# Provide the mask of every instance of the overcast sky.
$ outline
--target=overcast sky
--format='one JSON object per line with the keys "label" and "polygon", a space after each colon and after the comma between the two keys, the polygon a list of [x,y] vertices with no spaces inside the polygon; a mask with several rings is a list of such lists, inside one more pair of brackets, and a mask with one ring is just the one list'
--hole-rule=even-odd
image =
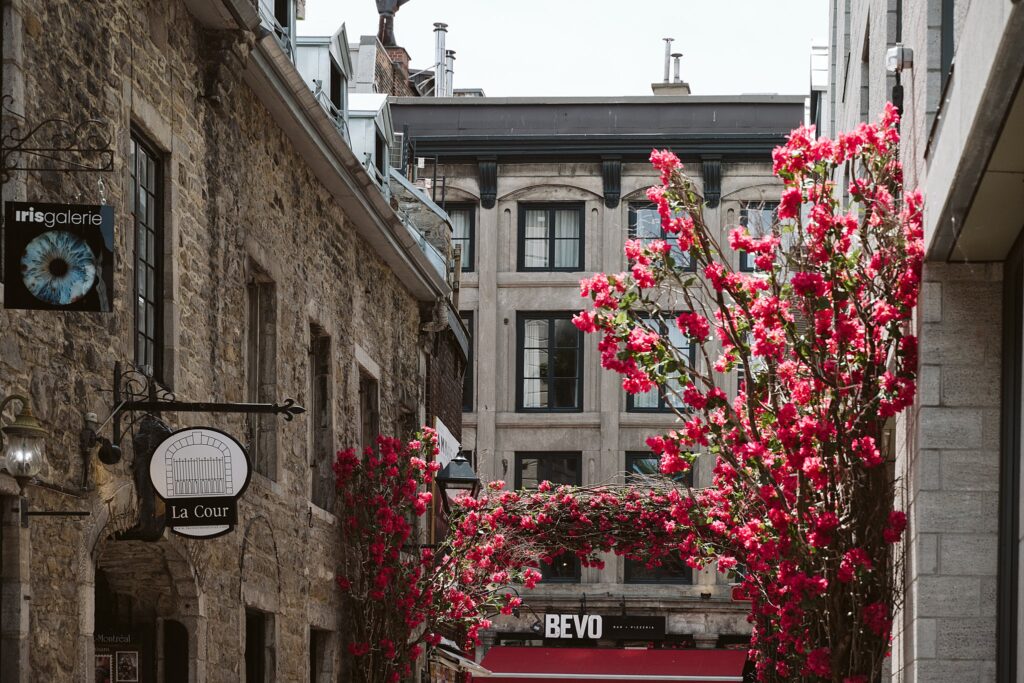
{"label": "overcast sky", "polygon": [[[454,88],[483,88],[488,96],[648,95],[651,83],[663,80],[664,37],[675,37],[674,51],[682,52],[682,78],[690,83],[693,93],[713,95],[752,93],[807,94],[811,43],[827,43],[827,0],[433,0],[410,0],[396,15],[396,41],[410,52],[413,68],[430,68],[434,53],[433,22],[442,21],[449,25],[447,47],[456,51]],[[330,35],[344,21],[351,43],[378,30],[375,0],[307,0],[306,20],[298,23],[300,35]]]}

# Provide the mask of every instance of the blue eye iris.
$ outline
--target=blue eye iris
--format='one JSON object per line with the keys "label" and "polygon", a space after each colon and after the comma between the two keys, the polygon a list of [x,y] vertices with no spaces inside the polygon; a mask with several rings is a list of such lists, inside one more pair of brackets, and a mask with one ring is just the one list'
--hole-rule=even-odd
{"label": "blue eye iris", "polygon": [[76,302],[88,293],[93,286],[96,278],[95,256],[84,240],[70,233],[62,231],[49,231],[38,236],[27,245],[20,261],[23,282],[28,291],[38,299],[53,305],[66,305]]}

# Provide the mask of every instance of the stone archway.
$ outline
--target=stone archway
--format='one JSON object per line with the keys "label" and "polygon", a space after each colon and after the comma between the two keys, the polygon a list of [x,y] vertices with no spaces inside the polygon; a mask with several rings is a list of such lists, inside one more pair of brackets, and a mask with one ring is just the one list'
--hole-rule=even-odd
{"label": "stone archway", "polygon": [[86,662],[87,672],[93,668],[107,666],[114,670],[136,667],[139,683],[161,683],[181,681],[179,665],[185,660],[188,681],[203,680],[202,642],[205,642],[205,617],[202,596],[195,574],[182,548],[180,539],[162,539],[156,542],[119,541],[109,536],[98,543],[91,564],[93,579],[83,592],[89,608],[83,611],[83,636],[91,639],[91,661]]}

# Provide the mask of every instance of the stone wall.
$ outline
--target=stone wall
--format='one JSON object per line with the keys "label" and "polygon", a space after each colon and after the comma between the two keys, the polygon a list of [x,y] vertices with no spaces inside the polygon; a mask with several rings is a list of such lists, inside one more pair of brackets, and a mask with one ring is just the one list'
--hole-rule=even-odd
{"label": "stone wall", "polygon": [[[92,116],[109,124],[114,152],[113,173],[32,173],[4,186],[4,198],[52,202],[109,203],[116,211],[115,312],[107,314],[0,311],[0,394],[26,390],[49,433],[43,481],[76,493],[83,478],[77,441],[84,411],[109,414],[113,363],[132,359],[133,224],[129,206],[128,152],[131,130],[144,134],[162,153],[165,227],[165,381],[182,401],[246,401],[246,286],[256,267],[276,282],[277,395],[309,403],[310,323],[316,323],[331,336],[335,443],[354,444],[358,435],[358,372],[376,374],[380,385],[381,431],[398,430],[400,396],[420,397],[422,382],[418,353],[419,315],[416,301],[353,226],[237,73],[220,73],[222,91],[231,91],[218,105],[207,98],[210,74],[224,59],[223,45],[244,44],[244,36],[206,31],[194,21],[180,0],[113,0],[99,4],[65,0],[10,2],[14,19],[6,29],[20,45],[21,62],[8,65],[23,77],[24,95],[17,103],[30,125],[56,115],[76,122]],[[108,468],[93,461],[95,490],[69,495],[34,486],[29,491],[33,509],[92,511],[90,518],[32,518],[31,680],[80,681],[90,677],[95,566],[138,566],[170,577],[171,592],[161,601],[146,593],[145,571],[123,573],[140,605],[150,605],[159,619],[176,618],[190,628],[195,681],[237,681],[244,670],[244,606],[275,614],[278,680],[307,680],[309,626],[338,631],[341,623],[333,579],[339,533],[333,515],[311,505],[310,424],[303,417],[277,426],[277,469],[270,478],[256,475],[239,506],[239,524],[231,534],[206,542],[168,536],[154,545],[115,551],[118,542],[108,538],[108,499],[117,499],[132,474],[133,455],[127,438],[122,464]],[[172,427],[209,424],[244,439],[245,421],[236,415],[162,415]]]}

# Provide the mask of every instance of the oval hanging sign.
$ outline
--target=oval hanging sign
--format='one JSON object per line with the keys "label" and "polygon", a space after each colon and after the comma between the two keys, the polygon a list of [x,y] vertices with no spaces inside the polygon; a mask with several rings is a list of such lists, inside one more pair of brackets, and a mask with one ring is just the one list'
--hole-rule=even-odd
{"label": "oval hanging sign", "polygon": [[244,448],[233,436],[222,431],[206,427],[193,427],[171,433],[156,449],[150,463],[150,478],[156,492],[166,503],[166,524],[177,534],[195,538],[212,538],[229,532],[237,522],[237,501],[248,485],[251,472],[250,462]]}

